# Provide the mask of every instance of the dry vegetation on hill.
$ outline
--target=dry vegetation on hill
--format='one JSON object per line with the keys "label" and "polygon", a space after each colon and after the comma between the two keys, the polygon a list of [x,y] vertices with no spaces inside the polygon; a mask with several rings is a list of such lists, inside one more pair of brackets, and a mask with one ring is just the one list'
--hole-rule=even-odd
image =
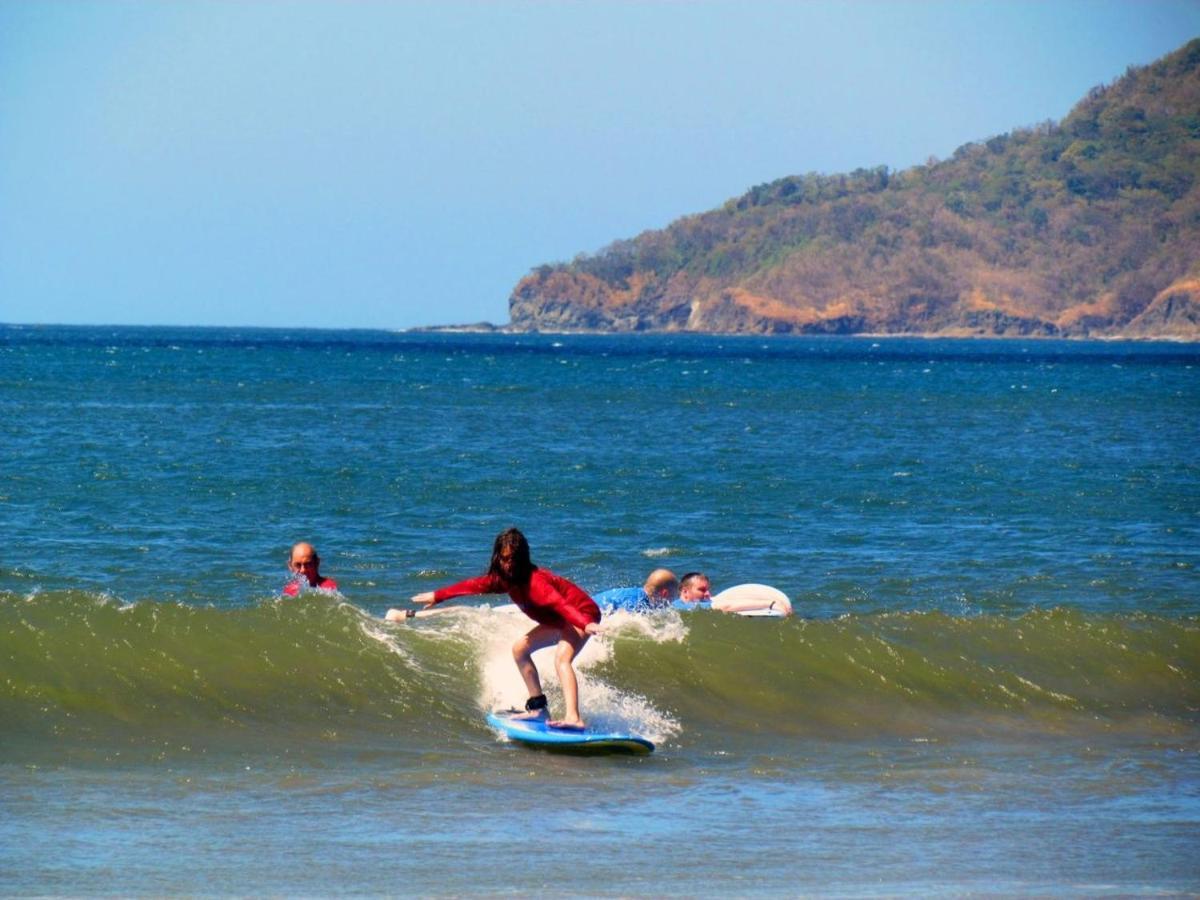
{"label": "dry vegetation on hill", "polygon": [[538,268],[517,285],[510,300],[511,327],[524,330],[691,331],[776,333],[896,333],[1077,336],[1146,336],[1200,338],[1200,38],[1150,66],[1132,69],[1112,85],[1093,89],[1060,124],[1049,122],[961,147],[950,159],[899,172],[883,167],[840,175],[796,175],[758,186],[716,210],[690,216],[569,263]]}

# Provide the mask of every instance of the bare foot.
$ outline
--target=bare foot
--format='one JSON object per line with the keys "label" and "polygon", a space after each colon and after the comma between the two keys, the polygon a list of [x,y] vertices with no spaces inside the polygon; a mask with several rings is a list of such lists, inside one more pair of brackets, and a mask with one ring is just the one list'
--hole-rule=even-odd
{"label": "bare foot", "polygon": [[581,731],[585,730],[586,726],[583,720],[554,720],[547,723],[550,727],[567,730]]}
{"label": "bare foot", "polygon": [[548,718],[548,711],[544,708],[531,711],[518,711],[508,717],[514,720],[534,720]]}

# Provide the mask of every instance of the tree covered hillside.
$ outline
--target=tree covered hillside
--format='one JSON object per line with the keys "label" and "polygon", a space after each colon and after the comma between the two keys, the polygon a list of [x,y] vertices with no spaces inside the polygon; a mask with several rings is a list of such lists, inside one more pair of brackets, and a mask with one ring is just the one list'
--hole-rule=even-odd
{"label": "tree covered hillside", "polygon": [[512,326],[519,329],[628,331],[669,330],[775,333],[917,333],[1027,335],[1124,335],[1200,337],[1200,38],[1150,66],[1132,69],[1112,85],[1093,89],[1061,123],[1048,122],[963,146],[950,159],[894,173],[883,167],[840,175],[797,175],[755,187],[717,210],[694,215],[566,264],[540,267],[518,284],[510,300]]}

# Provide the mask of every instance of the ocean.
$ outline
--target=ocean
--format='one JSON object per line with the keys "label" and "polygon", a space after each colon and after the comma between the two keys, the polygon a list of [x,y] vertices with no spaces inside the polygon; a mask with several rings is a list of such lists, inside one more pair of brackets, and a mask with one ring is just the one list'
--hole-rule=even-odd
{"label": "ocean", "polygon": [[[1155,896],[1200,893],[1200,346],[1158,343],[763,337],[483,335],[251,329],[0,326],[0,894],[5,896],[326,895],[515,896]],[[433,617],[386,624],[383,614],[415,594],[485,570],[495,534],[515,524],[530,538],[534,561],[593,591],[638,584],[653,567],[704,571],[718,590],[751,581],[783,589],[797,614],[779,621],[704,611],[612,615],[579,660],[582,712],[592,722],[634,729],[657,742],[652,756],[569,756],[507,744],[484,724],[484,711],[525,700],[508,648],[529,624],[498,596],[458,602]],[[280,599],[290,545],[311,540],[341,592]],[[553,709],[562,708],[551,658],[538,657]]]}

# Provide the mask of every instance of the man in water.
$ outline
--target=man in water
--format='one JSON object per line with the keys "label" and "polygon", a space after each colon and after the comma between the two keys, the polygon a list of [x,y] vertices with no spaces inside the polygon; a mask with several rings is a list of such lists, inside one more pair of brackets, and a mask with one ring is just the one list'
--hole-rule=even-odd
{"label": "man in water", "polygon": [[303,580],[307,588],[331,591],[339,589],[334,579],[322,577],[319,571],[320,559],[315,548],[307,542],[298,542],[291,549],[288,568],[293,574],[293,578],[284,586],[282,591],[285,596],[298,596],[301,590]]}
{"label": "man in water", "polygon": [[684,575],[680,582],[679,598],[671,605],[676,609],[689,610],[707,609],[711,608],[711,591],[709,578],[701,572],[691,572]]}
{"label": "man in water", "polygon": [[621,610],[635,612],[644,612],[669,606],[678,593],[679,582],[674,573],[669,570],[660,568],[652,571],[642,587],[615,588],[593,595],[593,599],[602,610],[611,611]]}

